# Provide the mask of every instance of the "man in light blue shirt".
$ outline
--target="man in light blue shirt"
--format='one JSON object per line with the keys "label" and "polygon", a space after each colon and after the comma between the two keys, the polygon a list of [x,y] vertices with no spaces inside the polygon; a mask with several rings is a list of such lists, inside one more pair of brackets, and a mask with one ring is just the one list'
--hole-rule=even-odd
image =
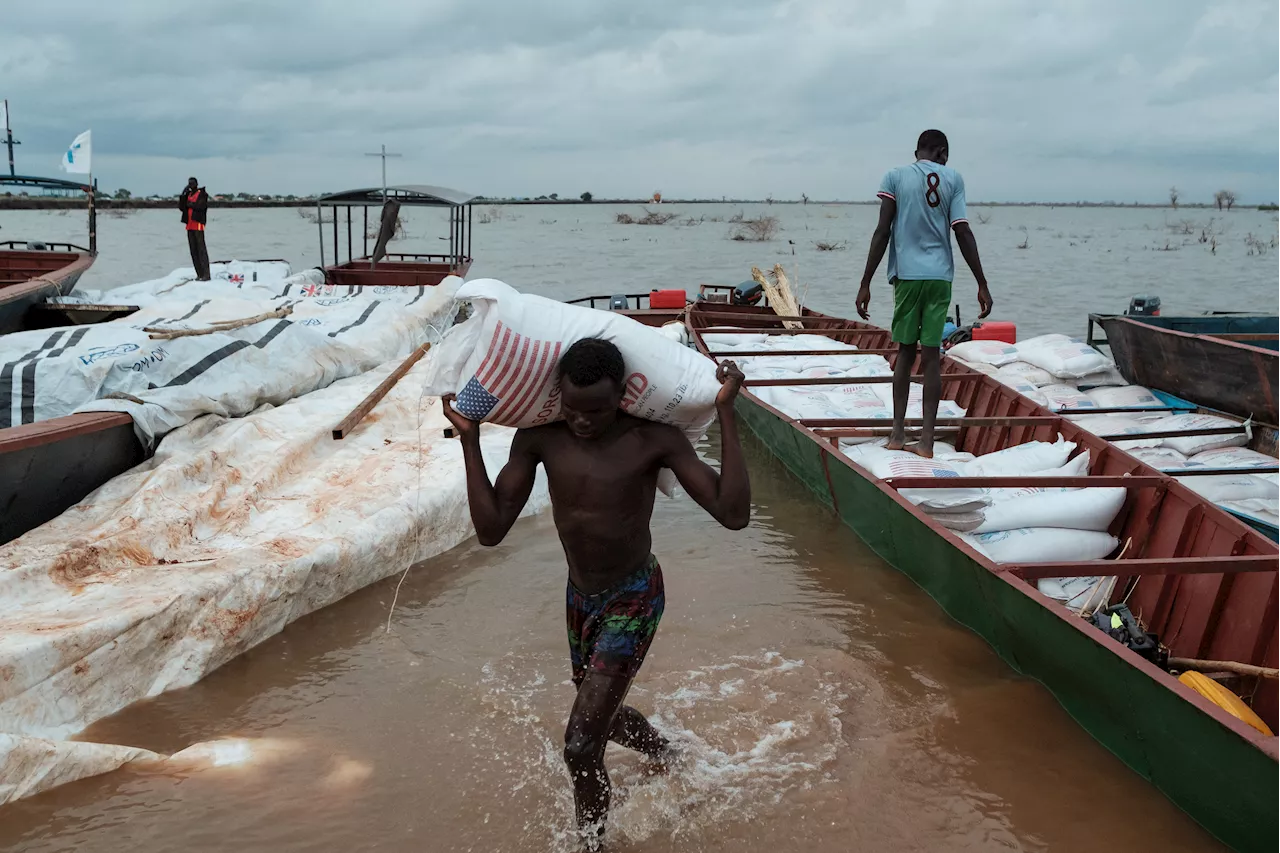
{"label": "man in light blue shirt", "polygon": [[881,200],[880,220],[873,235],[856,305],[859,316],[869,320],[870,283],[887,249],[889,254],[888,277],[894,289],[893,341],[899,345],[893,383],[894,412],[892,433],[886,446],[890,449],[905,448],[905,422],[912,370],[919,349],[923,383],[922,437],[911,449],[929,459],[933,454],[933,435],[940,395],[940,337],[950,304],[954,265],[951,243],[951,230],[978,284],[979,320],[989,315],[993,304],[978,254],[976,241],[967,220],[964,183],[960,173],[946,166],[949,154],[947,137],[939,130],[927,130],[919,136],[915,163],[893,169],[886,174],[877,195]]}

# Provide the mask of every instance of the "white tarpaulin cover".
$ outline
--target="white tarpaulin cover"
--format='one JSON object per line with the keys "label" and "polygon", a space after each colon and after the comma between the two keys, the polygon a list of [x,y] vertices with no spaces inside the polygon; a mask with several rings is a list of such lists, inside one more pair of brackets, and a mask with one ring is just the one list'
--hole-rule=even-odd
{"label": "white tarpaulin cover", "polygon": [[[181,269],[165,278],[105,291],[90,291],[72,296],[71,301],[140,305],[140,311],[115,321],[96,325],[15,333],[0,337],[0,428],[41,421],[79,411],[120,411],[132,415],[140,441],[150,448],[163,435],[203,414],[239,417],[266,403],[279,404],[340,379],[361,373],[391,359],[405,356],[449,326],[455,309],[454,295],[463,282],[454,276],[435,287],[366,287],[325,285],[318,269],[291,275],[285,262],[233,262],[215,265],[213,282],[195,282]],[[288,315],[221,332],[170,339],[153,339],[143,328],[204,329],[212,323],[256,317],[287,306]]]}
{"label": "white tarpaulin cover", "polygon": [[[166,436],[152,459],[105,484],[58,518],[0,548],[0,803],[151,755],[143,750],[66,740],[86,726],[143,698],[192,684],[219,666],[283,629],[289,622],[455,545],[472,535],[460,444],[444,437],[440,399],[422,396],[430,352],[344,441],[333,441],[330,431],[398,364],[398,360],[274,408],[268,406],[244,418],[202,417]],[[491,472],[505,462],[514,430],[486,424],[481,442]],[[542,474],[525,513],[539,511],[549,503]]]}

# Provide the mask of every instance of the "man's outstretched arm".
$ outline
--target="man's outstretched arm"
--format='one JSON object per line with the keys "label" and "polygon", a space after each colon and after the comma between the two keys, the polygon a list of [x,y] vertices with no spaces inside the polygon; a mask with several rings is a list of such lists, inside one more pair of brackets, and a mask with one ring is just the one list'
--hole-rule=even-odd
{"label": "man's outstretched arm", "polygon": [[721,434],[721,472],[717,472],[698,457],[696,451],[684,436],[673,430],[671,434],[671,445],[663,464],[670,468],[689,495],[724,527],[735,530],[744,528],[749,524],[751,504],[749,479],[739,440],[734,403],[744,376],[733,362],[727,361],[718,366],[717,378],[723,383],[715,403]]}
{"label": "man's outstretched arm", "polygon": [[509,459],[493,485],[489,480],[480,444],[480,424],[465,417],[452,406],[454,395],[450,394],[441,399],[445,415],[458,433],[463,449],[470,512],[480,545],[492,546],[500,543],[518,518],[530,495],[535,482],[537,459],[529,432],[518,429],[513,440]]}
{"label": "man's outstretched arm", "polygon": [[896,200],[891,197],[882,197],[878,224],[872,236],[864,273],[855,303],[858,314],[864,319],[869,319],[870,285],[889,245],[893,222],[896,214]]}
{"label": "man's outstretched arm", "polygon": [[982,266],[975,237],[970,226],[967,221],[958,221],[953,226],[957,244],[978,285],[978,299],[980,307],[979,319],[987,317],[992,310],[993,302]]}

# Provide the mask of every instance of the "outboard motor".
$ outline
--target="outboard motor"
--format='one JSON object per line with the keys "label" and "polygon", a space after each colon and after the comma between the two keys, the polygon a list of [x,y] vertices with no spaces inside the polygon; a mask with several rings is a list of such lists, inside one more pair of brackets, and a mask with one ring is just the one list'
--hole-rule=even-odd
{"label": "outboard motor", "polygon": [[1168,651],[1160,647],[1158,635],[1144,631],[1125,603],[1105,607],[1101,607],[1091,616],[1094,626],[1149,661],[1167,671],[1168,667]]}
{"label": "outboard motor", "polygon": [[1139,295],[1131,298],[1128,308],[1125,313],[1132,316],[1159,316],[1160,312],[1161,301],[1159,296],[1151,296]]}
{"label": "outboard motor", "polygon": [[735,287],[731,300],[732,304],[739,305],[757,305],[761,300],[763,296],[763,287],[757,282],[753,280],[741,283]]}
{"label": "outboard motor", "polygon": [[624,294],[615,294],[610,297],[609,306],[609,310],[627,310],[629,307],[628,297]]}
{"label": "outboard motor", "polygon": [[47,244],[41,241],[28,241],[25,248],[29,251],[48,251],[48,247]]}

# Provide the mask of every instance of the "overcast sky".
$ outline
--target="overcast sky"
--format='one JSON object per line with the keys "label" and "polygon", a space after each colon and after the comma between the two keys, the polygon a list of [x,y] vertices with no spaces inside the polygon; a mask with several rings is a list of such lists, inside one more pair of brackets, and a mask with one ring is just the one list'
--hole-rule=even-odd
{"label": "overcast sky", "polygon": [[1174,183],[1188,200],[1208,201],[1215,189],[1230,187],[1247,203],[1271,202],[1278,196],[1277,0],[1038,0],[794,0],[555,0],[226,0],[197,4],[159,0],[6,0],[0,20],[0,96],[10,100],[20,173],[54,174],[60,153],[78,132],[93,129],[95,172],[101,187],[175,193],[192,173],[214,192],[300,193],[378,184],[378,160],[362,156],[384,144],[405,156],[388,162],[390,182],[435,183],[488,195],[645,196],[658,189],[669,197],[872,198],[885,169],[910,160],[919,131],[938,126],[951,137],[951,164],[964,173],[970,200],[1163,200]]}

